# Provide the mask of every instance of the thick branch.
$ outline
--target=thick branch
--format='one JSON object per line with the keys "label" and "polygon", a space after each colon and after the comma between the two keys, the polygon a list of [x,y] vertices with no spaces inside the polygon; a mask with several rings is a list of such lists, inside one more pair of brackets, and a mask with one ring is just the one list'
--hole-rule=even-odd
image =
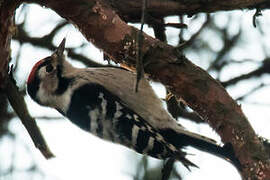
{"label": "thick branch", "polygon": [[[232,10],[258,7],[263,8],[269,8],[269,2],[266,0],[210,0],[212,1],[204,0],[165,0],[167,1],[161,0],[150,0],[147,6],[147,12],[153,16],[161,18],[166,16],[186,14],[191,15],[196,14],[202,12],[214,12],[224,10]],[[134,0],[130,1],[124,0],[104,0],[109,4],[111,4],[114,8],[118,10],[121,16],[128,21],[139,22],[142,6],[142,0]]]}

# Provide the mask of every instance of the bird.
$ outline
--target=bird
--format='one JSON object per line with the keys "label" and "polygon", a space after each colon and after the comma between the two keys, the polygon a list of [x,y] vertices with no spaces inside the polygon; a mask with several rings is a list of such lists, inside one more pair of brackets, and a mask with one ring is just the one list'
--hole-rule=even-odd
{"label": "bird", "polygon": [[136,78],[136,74],[130,71],[119,68],[106,67],[86,68],[77,68],[67,61],[64,54],[66,38],[65,37],[52,55],[42,59],[34,65],[28,77],[27,84],[27,90],[28,94],[34,101],[43,106],[54,108],[73,123],[83,130],[88,132],[104,140],[123,145],[128,148],[132,149],[138,153],[165,160],[171,158],[178,160],[188,168],[198,166],[186,158],[187,152],[183,151],[185,147],[190,146],[215,155],[235,164],[238,162],[230,146],[220,145],[210,138],[189,131],[177,122],[164,108],[161,101],[157,96],[146,78],[142,78],[137,92],[134,91],[133,83]]}

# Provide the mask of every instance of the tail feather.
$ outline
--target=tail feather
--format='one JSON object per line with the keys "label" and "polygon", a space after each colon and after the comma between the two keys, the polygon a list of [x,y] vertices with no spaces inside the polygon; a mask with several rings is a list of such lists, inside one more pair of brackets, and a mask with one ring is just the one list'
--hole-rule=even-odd
{"label": "tail feather", "polygon": [[[224,159],[228,161],[234,165],[239,169],[241,169],[241,166],[239,161],[235,155],[235,154],[231,145],[229,144],[223,145],[225,146],[220,146],[215,143],[208,140],[204,140],[203,138],[198,138],[195,136],[190,136],[186,134],[179,133],[172,129],[162,129],[161,131],[160,129],[160,134],[169,142],[171,143],[179,149],[186,146],[191,146],[202,151],[207,152]],[[182,159],[176,158],[181,161],[185,160],[188,164],[191,163],[194,167],[194,164],[185,158],[183,159],[183,154],[179,157],[182,158]]]}
{"label": "tail feather", "polygon": [[191,171],[190,168],[190,167],[194,167],[199,168],[198,166],[186,158],[184,157],[186,156],[181,155],[177,155],[176,158],[178,160],[190,171]]}

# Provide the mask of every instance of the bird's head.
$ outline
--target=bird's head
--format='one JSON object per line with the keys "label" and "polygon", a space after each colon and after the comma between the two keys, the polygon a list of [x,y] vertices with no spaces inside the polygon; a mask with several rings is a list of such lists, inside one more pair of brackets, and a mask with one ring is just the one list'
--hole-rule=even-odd
{"label": "bird's head", "polygon": [[31,98],[37,102],[42,105],[52,106],[51,102],[54,94],[57,93],[57,89],[59,88],[59,79],[63,77],[62,76],[65,59],[64,55],[63,55],[65,47],[65,38],[64,38],[57,49],[56,50],[52,55],[41,60],[36,63],[33,67],[27,81],[27,91]]}

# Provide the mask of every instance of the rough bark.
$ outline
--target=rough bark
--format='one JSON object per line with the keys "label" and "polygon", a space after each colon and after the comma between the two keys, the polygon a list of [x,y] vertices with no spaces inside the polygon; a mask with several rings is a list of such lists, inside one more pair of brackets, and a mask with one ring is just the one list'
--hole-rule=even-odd
{"label": "rough bark", "polygon": [[[233,10],[240,9],[255,8],[259,7],[260,8],[269,8],[270,3],[265,0],[164,0],[152,0],[148,1],[147,8],[147,12],[153,16],[159,18],[171,15],[179,15],[186,14],[191,15],[196,14],[202,12],[208,12],[206,13],[214,12],[222,10]],[[137,23],[140,19],[140,17],[142,6],[141,0],[134,0],[130,1],[122,0],[105,0],[109,4],[119,11],[120,14],[126,19]]]}
{"label": "rough bark", "polygon": [[[178,98],[183,100],[205,120],[212,126],[221,137],[224,143],[231,143],[239,160],[243,168],[240,174],[246,179],[270,179],[270,167],[269,156],[242,111],[240,106],[231,98],[223,87],[203,70],[196,66],[183,56],[176,52],[174,48],[156,39],[144,34],[144,41],[142,51],[144,55],[145,71],[153,80],[161,82],[171,90]],[[136,39],[138,30],[128,25],[121,19],[113,8],[106,1],[98,0],[61,0],[63,1],[48,0],[44,1],[39,0],[34,2],[50,8],[66,19],[73,23],[84,35],[90,41],[105,52],[111,59],[128,67],[134,70],[136,55]],[[188,1],[177,1],[187,11],[181,13],[195,13],[204,11],[227,10],[243,8],[254,6],[258,3],[267,2],[262,0],[241,0],[207,1],[207,7],[202,5],[202,1],[191,1],[193,4]],[[110,1],[114,6],[116,2],[122,2],[120,1]],[[3,67],[3,62],[0,62],[0,71]],[[124,11],[120,7],[117,11]],[[171,3],[176,1],[165,1]],[[154,8],[160,10],[165,8]],[[184,6],[184,2],[189,5]],[[194,6],[193,10],[189,8]],[[126,12],[119,13],[123,14],[128,13]],[[197,6],[194,5],[198,2]]]}
{"label": "rough bark", "polygon": [[5,75],[8,68],[9,58],[10,60],[10,43],[12,36],[15,32],[15,27],[13,23],[13,15],[17,4],[13,2],[6,1],[2,1],[0,0],[0,88],[3,83],[3,79]]}

